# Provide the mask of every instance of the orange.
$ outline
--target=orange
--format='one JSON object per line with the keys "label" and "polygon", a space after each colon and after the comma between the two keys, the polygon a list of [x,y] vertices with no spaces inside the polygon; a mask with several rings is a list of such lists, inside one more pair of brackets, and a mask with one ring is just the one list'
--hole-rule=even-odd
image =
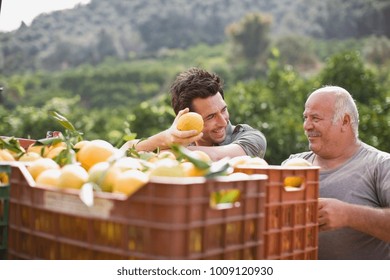
{"label": "orange", "polygon": [[109,162],[99,162],[92,166],[88,171],[88,181],[96,184],[100,187],[102,191],[111,192],[116,179],[121,172],[120,168],[118,167],[111,166]]}
{"label": "orange", "polygon": [[295,157],[297,158],[292,158],[285,161],[282,165],[285,166],[312,166],[312,163],[306,160],[306,159]]}
{"label": "orange", "polygon": [[178,120],[177,125],[177,129],[183,131],[191,130],[195,130],[199,133],[202,132],[204,126],[204,122],[202,117],[200,114],[193,112],[189,112],[187,113],[182,115]]}
{"label": "orange", "polygon": [[[212,162],[211,158],[210,157],[206,152],[199,150],[192,150],[194,151],[190,151],[189,154],[190,156],[198,160],[211,164]],[[185,161],[188,161],[186,158]]]}
{"label": "orange", "polygon": [[0,149],[0,161],[15,161],[15,159],[11,153],[6,149]]}
{"label": "orange", "polygon": [[170,158],[167,158],[156,161],[150,171],[150,176],[154,176],[175,177],[185,177],[186,175],[183,168],[179,163],[177,160],[169,159]]}
{"label": "orange", "polygon": [[268,164],[263,158],[257,157],[251,157],[249,158],[248,158],[244,164],[244,165],[249,166],[268,166]]}
{"label": "orange", "polygon": [[244,167],[257,166],[268,166],[269,164],[263,159],[259,157],[251,157],[247,155],[243,155],[245,156],[240,156],[234,157],[229,160],[229,164],[233,167],[244,166]]}
{"label": "orange", "polygon": [[227,174],[227,178],[228,178],[233,181],[238,180],[236,181],[241,180],[247,180],[251,176],[247,174],[242,172],[234,172],[232,173],[228,175]]}
{"label": "orange", "polygon": [[60,145],[58,146],[52,147],[48,152],[45,157],[54,159],[56,157],[61,153],[61,151],[65,150],[68,148],[65,146]]}
{"label": "orange", "polygon": [[42,158],[41,155],[35,152],[27,152],[23,154],[19,159],[20,162],[29,162],[34,161],[38,159]]}
{"label": "orange", "polygon": [[51,149],[58,147],[65,147],[66,149],[67,145],[65,142],[61,141],[57,143],[50,146]]}
{"label": "orange", "polygon": [[61,173],[58,178],[58,187],[62,188],[66,188],[81,189],[81,188],[88,180],[89,176],[87,171],[81,166],[77,164],[68,164],[70,165],[66,165],[61,168]]}
{"label": "orange", "polygon": [[80,141],[73,145],[75,146],[73,148],[78,151],[79,150],[86,144],[90,142],[89,140],[82,140]]}
{"label": "orange", "polygon": [[244,156],[240,156],[234,157],[230,159],[229,158],[229,163],[232,167],[236,167],[245,163],[250,157],[251,156],[245,155]]}
{"label": "orange", "polygon": [[7,185],[9,182],[9,177],[7,173],[5,172],[0,172],[0,186],[5,185]]}
{"label": "orange", "polygon": [[27,168],[29,172],[35,180],[38,176],[41,173],[45,170],[50,169],[58,169],[60,168],[58,164],[52,159],[48,158],[41,158],[31,162],[29,166]]}
{"label": "orange", "polygon": [[167,150],[162,150],[164,151],[160,151],[157,155],[157,159],[161,159],[168,158],[175,160],[176,160],[176,158],[175,154],[171,151]]}
{"label": "orange", "polygon": [[61,170],[59,169],[49,169],[45,170],[38,175],[36,179],[36,184],[39,185],[46,186],[50,186],[57,187],[58,185],[59,177],[61,174]]}
{"label": "orange", "polygon": [[186,162],[179,163],[181,167],[184,171],[185,176],[191,177],[198,176],[203,176],[206,174],[207,170],[203,170],[196,167],[192,162],[186,161]]}
{"label": "orange", "polygon": [[104,140],[96,139],[97,140],[92,140],[84,144],[81,148],[77,153],[77,159],[86,170],[88,170],[96,163],[108,160],[116,151],[112,144]]}
{"label": "orange", "polygon": [[139,155],[139,159],[144,160],[148,162],[152,162],[151,163],[155,162],[159,159],[157,155],[158,154],[154,152],[140,151],[138,153]]}
{"label": "orange", "polygon": [[144,173],[142,171],[133,169],[134,170],[129,170],[125,171],[118,175],[113,187],[113,192],[123,193],[127,195],[131,195],[146,184],[148,183],[149,179],[149,177]]}
{"label": "orange", "polygon": [[139,169],[139,170],[143,169],[143,167],[141,163],[141,160],[136,158],[130,157],[125,157],[118,159],[113,165],[113,166],[118,168],[123,171],[130,169]]}
{"label": "orange", "polygon": [[289,176],[284,179],[284,186],[287,187],[299,187],[301,186],[303,182],[303,178],[298,176]]}
{"label": "orange", "polygon": [[47,154],[49,150],[48,146],[42,145],[34,145],[32,144],[27,148],[27,152],[35,152],[42,156],[43,157],[45,157]]}

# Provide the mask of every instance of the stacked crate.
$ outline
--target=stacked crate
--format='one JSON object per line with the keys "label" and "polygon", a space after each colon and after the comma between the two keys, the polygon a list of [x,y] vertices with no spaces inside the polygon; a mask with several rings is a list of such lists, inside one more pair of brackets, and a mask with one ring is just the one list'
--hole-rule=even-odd
{"label": "stacked crate", "polygon": [[[266,175],[256,175],[240,180],[223,177],[208,180],[202,177],[174,178],[155,178],[130,197],[124,195],[98,192],[94,194],[94,206],[88,207],[81,201],[78,190],[62,189],[35,185],[25,166],[20,164],[13,164],[11,177],[8,257],[12,259],[196,259],[263,259],[263,235]],[[236,204],[217,209],[210,206],[210,201],[216,191],[233,190],[240,190],[240,199]]]}
{"label": "stacked crate", "polygon": [[[235,172],[242,172],[248,174],[264,174],[268,176],[266,187],[265,210],[264,249],[264,259],[299,259],[304,260],[317,259],[318,253],[318,208],[319,186],[319,167],[313,166],[283,166],[271,165],[269,166],[239,166],[235,168]],[[285,184],[289,181],[296,181],[301,182],[298,186],[292,187]]]}

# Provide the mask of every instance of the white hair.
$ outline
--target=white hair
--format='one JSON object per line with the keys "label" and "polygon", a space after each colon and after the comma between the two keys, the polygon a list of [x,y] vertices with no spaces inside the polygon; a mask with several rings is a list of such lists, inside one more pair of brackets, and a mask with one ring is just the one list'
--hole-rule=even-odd
{"label": "white hair", "polygon": [[357,139],[358,137],[359,115],[356,103],[350,93],[345,89],[341,87],[337,86],[325,86],[315,91],[315,92],[330,93],[334,94],[336,98],[335,103],[334,113],[332,121],[334,124],[338,121],[343,119],[345,115],[349,115],[351,119],[351,127],[354,134]]}

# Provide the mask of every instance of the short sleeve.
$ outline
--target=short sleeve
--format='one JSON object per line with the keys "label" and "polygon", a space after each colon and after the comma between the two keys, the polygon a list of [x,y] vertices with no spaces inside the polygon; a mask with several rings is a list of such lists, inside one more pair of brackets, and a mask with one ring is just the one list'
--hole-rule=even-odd
{"label": "short sleeve", "polygon": [[248,125],[237,125],[233,133],[233,138],[232,144],[237,144],[242,147],[246,154],[253,157],[259,157],[264,158],[266,150],[267,145],[265,136],[260,131],[253,128]]}

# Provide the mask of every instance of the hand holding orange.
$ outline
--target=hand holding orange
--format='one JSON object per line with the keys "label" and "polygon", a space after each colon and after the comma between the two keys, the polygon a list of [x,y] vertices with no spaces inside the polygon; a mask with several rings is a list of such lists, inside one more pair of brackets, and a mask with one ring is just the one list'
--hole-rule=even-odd
{"label": "hand holding orange", "polygon": [[202,132],[204,126],[204,122],[202,116],[199,114],[195,112],[189,112],[180,116],[177,123],[177,129],[181,131],[195,130],[199,132],[198,133]]}

